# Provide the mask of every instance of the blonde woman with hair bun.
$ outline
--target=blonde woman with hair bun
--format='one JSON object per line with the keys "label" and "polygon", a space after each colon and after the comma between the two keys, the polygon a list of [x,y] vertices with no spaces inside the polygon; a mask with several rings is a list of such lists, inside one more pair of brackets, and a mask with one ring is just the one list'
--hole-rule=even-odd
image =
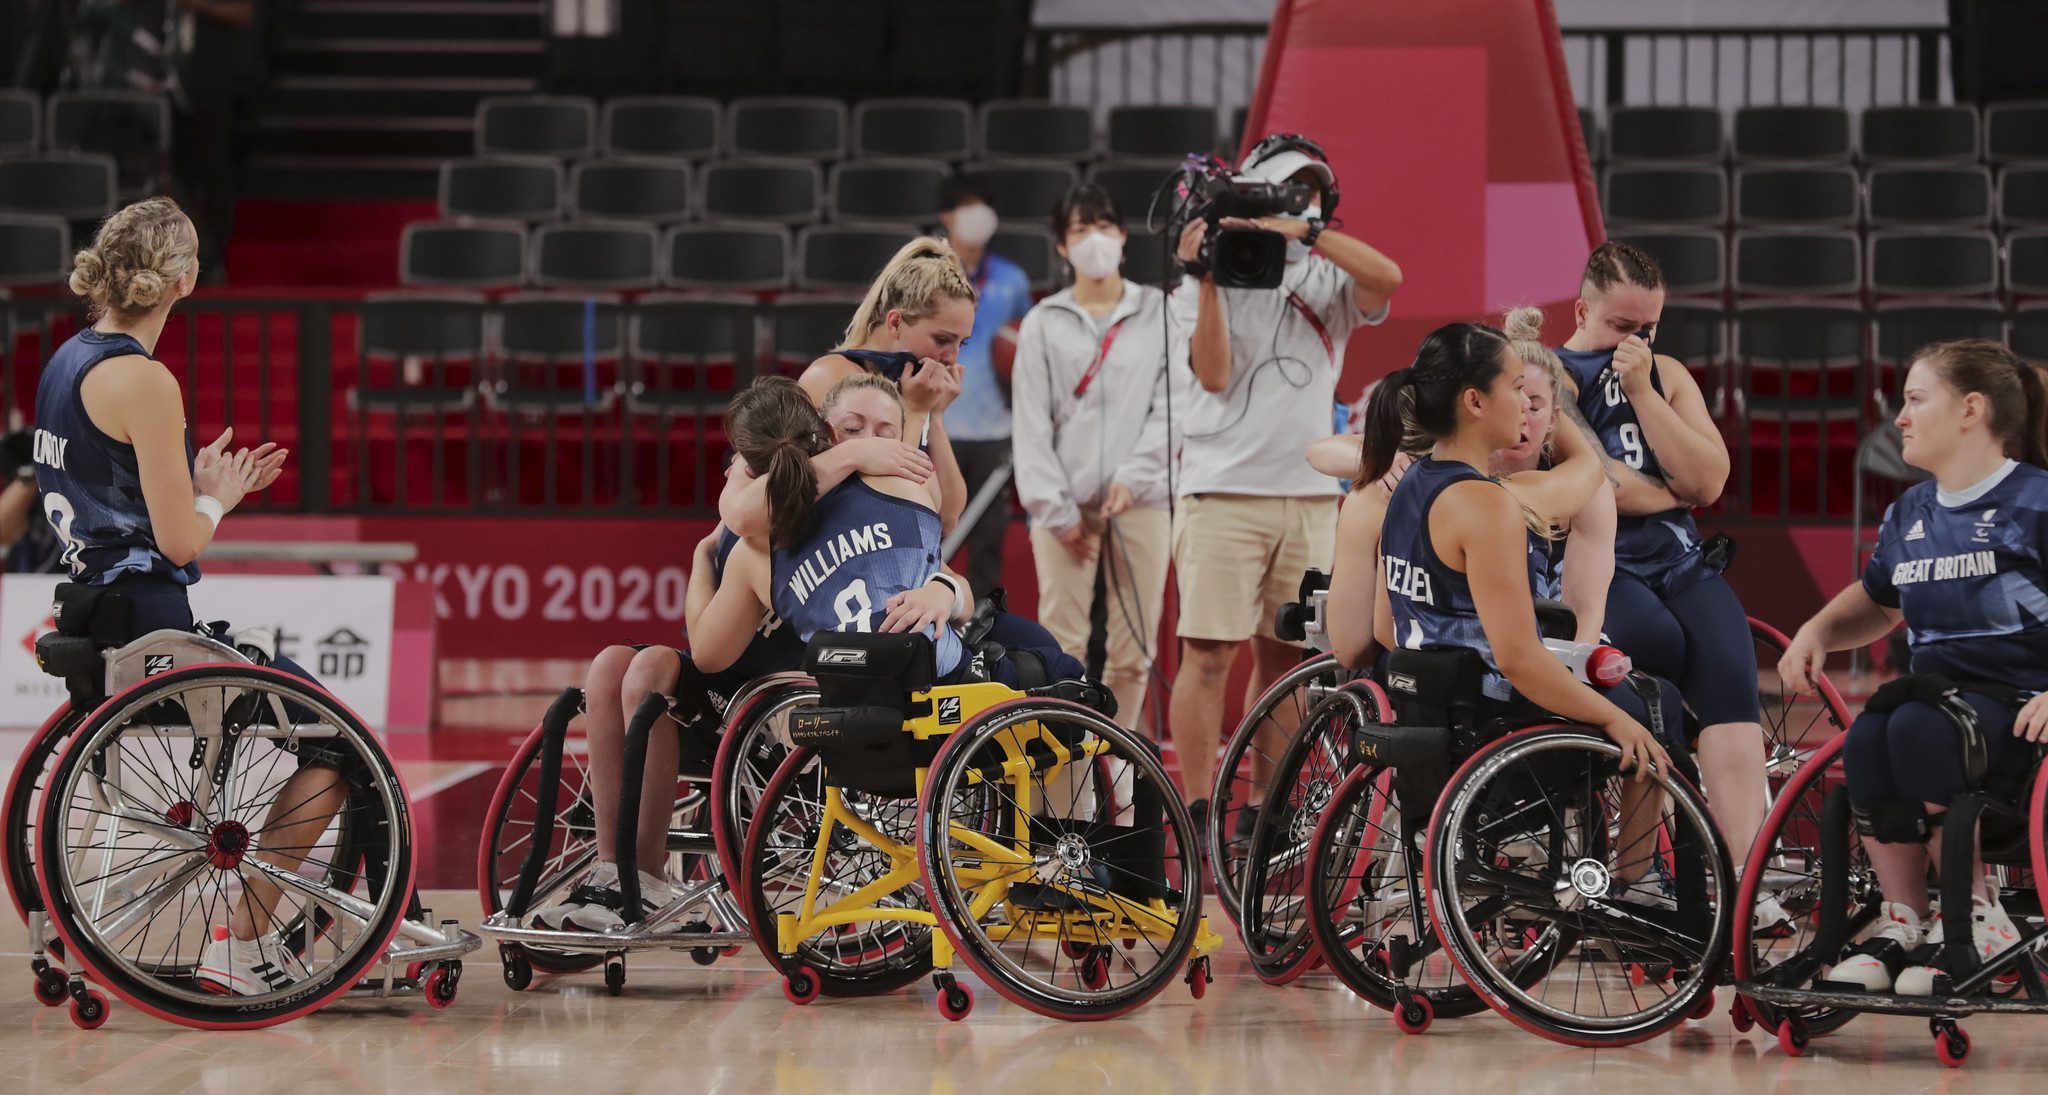
{"label": "blonde woman with hair bun", "polygon": [[[199,273],[195,227],[174,201],[157,196],[112,213],[75,258],[69,286],[87,305],[92,322],[56,349],[40,375],[35,405],[34,468],[45,514],[60,540],[71,585],[104,589],[96,604],[125,601],[132,621],[123,643],[159,629],[197,631],[187,589],[201,576],[196,562],[240,500],[273,484],[289,454],[273,444],[230,450],[231,428],[196,453],[190,444],[179,381],[153,354],[174,305],[194,291]],[[194,979],[207,990],[236,996],[268,993],[307,974],[300,957],[271,926],[281,891],[262,874],[243,873],[243,889],[201,954]],[[347,796],[339,754],[324,745],[295,743],[297,768],[277,792],[259,842],[268,858],[296,867],[324,830]],[[286,658],[273,656],[273,667],[311,681],[311,675]],[[75,605],[74,592],[60,585],[59,599]]]}
{"label": "blonde woman with hair bun", "polygon": [[[963,370],[957,357],[973,329],[978,295],[950,246],[940,239],[920,236],[904,245],[879,272],[851,318],[840,347],[812,362],[797,382],[817,406],[840,380],[863,372],[884,377],[900,387],[907,415],[901,439],[863,438],[829,448],[813,457],[820,497],[852,475],[901,476],[921,483],[936,475],[941,496],[940,515],[944,531],[949,535],[967,503],[965,481],[943,427],[942,412],[959,393]],[[765,536],[771,524],[766,485],[748,475],[743,462],[734,462],[718,504],[725,526],[745,538]]]}

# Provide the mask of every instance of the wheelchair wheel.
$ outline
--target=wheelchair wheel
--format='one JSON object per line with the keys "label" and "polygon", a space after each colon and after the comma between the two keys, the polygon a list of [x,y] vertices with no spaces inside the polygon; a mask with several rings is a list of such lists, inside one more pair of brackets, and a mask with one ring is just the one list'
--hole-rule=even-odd
{"label": "wheelchair wheel", "polygon": [[[1619,747],[1591,731],[1552,724],[1512,734],[1477,751],[1451,779],[1431,821],[1426,850],[1428,904],[1432,922],[1462,976],[1494,1009],[1523,1028],[1567,1045],[1624,1046],[1651,1038],[1685,1021],[1712,992],[1729,949],[1734,875],[1702,797],[1675,773],[1659,772],[1647,782],[1619,771]],[[1556,957],[1546,977],[1531,985],[1520,984],[1528,949],[1543,949],[1553,936],[1576,944]],[[1499,938],[1502,921],[1515,925],[1522,940]]]}
{"label": "wheelchair wheel", "polygon": [[43,901],[34,870],[34,832],[44,790],[61,751],[85,716],[73,710],[68,702],[60,705],[28,741],[12,774],[0,812],[4,817],[5,877],[9,894],[19,915],[26,922],[30,913],[43,911]]}
{"label": "wheelchair wheel", "polygon": [[1363,725],[1387,720],[1390,707],[1378,684],[1362,679],[1345,685],[1312,707],[1276,763],[1258,811],[1239,880],[1239,930],[1256,974],[1270,984],[1284,984],[1301,975],[1315,955],[1315,938],[1309,927],[1306,900],[1309,875],[1308,847],[1337,787],[1349,770],[1354,736]]}
{"label": "wheelchair wheel", "polygon": [[711,825],[722,871],[735,892],[745,892],[745,833],[765,786],[788,753],[787,724],[789,712],[797,706],[818,701],[816,683],[799,674],[780,674],[755,682],[733,699],[728,709],[712,772]]}
{"label": "wheelchair wheel", "polygon": [[[201,665],[150,677],[105,703],[82,723],[51,775],[37,829],[37,872],[54,927],[82,972],[142,1010],[186,1025],[222,1029],[261,1028],[308,1013],[349,991],[384,954],[412,900],[411,820],[400,779],[370,730],[333,697],[297,678],[257,665]],[[215,994],[196,977],[203,953],[258,877],[274,888],[268,922],[286,926],[271,960],[270,990],[225,997]],[[332,793],[339,804],[318,835],[283,833],[283,825],[313,825],[316,796]],[[266,834],[305,840],[289,849],[265,849]]]}
{"label": "wheelchair wheel", "polygon": [[[1749,858],[1738,891],[1733,944],[1734,978],[1740,983],[1795,987],[1807,984],[1836,962],[1880,915],[1881,897],[1867,851],[1849,816],[1841,754],[1845,738],[1838,736],[1823,744],[1781,787]],[[1769,1031],[1790,1020],[1810,1036],[1830,1033],[1851,1022],[1857,1012],[1820,1006],[1788,1008],[1744,997],[1738,1004]],[[1823,850],[1830,846],[1846,857],[1838,879],[1842,886],[1840,934],[1832,941],[1824,939]],[[1788,936],[1765,939],[1755,932],[1752,921],[1760,886],[1770,886],[1793,920]]]}
{"label": "wheelchair wheel", "polygon": [[1151,743],[1087,707],[1059,700],[1024,698],[991,706],[948,737],[928,772],[918,827],[919,858],[938,923],[962,961],[998,992],[1028,1010],[1056,1018],[1090,1020],[1119,1016],[1151,998],[1182,973],[1202,927],[1200,865],[1193,823]]}
{"label": "wheelchair wheel", "polygon": [[1760,708],[1767,749],[1766,770],[1774,795],[1810,753],[1828,740],[1846,731],[1852,716],[1832,682],[1822,675],[1818,696],[1796,696],[1785,694],[1778,685],[1777,666],[1789,645],[1789,639],[1773,626],[1751,617],[1749,622],[1757,658]]}
{"label": "wheelchair wheel", "polygon": [[[895,845],[884,848],[860,837],[847,825],[835,822],[827,835],[828,791],[822,761],[808,749],[792,750],[764,786],[746,837],[743,878],[744,912],[755,940],[772,964],[788,976],[807,968],[824,996],[867,996],[895,990],[921,978],[932,970],[932,929],[923,888],[911,870],[910,848],[914,841],[915,800],[882,798],[844,789],[838,796],[846,810]],[[885,915],[909,915],[917,919],[877,919],[825,929],[797,942],[794,953],[784,955],[778,947],[779,917],[807,911],[806,896],[816,884],[808,911],[818,912],[893,874],[901,885],[864,903]],[[825,853],[819,856],[820,837],[829,838]]]}
{"label": "wheelchair wheel", "polygon": [[[1429,807],[1403,810],[1392,769],[1358,766],[1341,783],[1313,836],[1308,855],[1311,875],[1306,891],[1308,921],[1320,953],[1335,976],[1366,1001],[1398,1015],[1404,994],[1426,1001],[1431,1017],[1459,1018],[1487,1010],[1487,1002],[1463,982],[1439,940],[1425,908],[1423,844]],[[1531,948],[1525,926],[1491,908],[1461,909],[1466,919],[1488,923],[1494,939],[1507,941],[1521,956],[1512,976],[1525,987],[1539,981],[1573,938],[1539,937],[1540,946]]]}
{"label": "wheelchair wheel", "polygon": [[1270,686],[1252,705],[1229,740],[1219,762],[1211,794],[1206,847],[1216,892],[1228,918],[1237,923],[1242,870],[1250,845],[1252,823],[1241,816],[1264,801],[1273,770],[1311,708],[1353,675],[1326,653],[1302,662]]}
{"label": "wheelchair wheel", "polygon": [[[526,737],[507,764],[485,818],[478,865],[478,889],[485,917],[502,912],[513,895],[531,850],[544,798],[555,812],[546,860],[527,903],[527,910],[543,907],[566,893],[596,859],[595,816],[588,790],[587,755],[564,749],[558,791],[550,796],[541,784],[542,753],[549,730],[544,724]],[[552,973],[579,972],[603,963],[603,951],[572,952],[521,944],[506,944],[524,953],[531,966]]]}

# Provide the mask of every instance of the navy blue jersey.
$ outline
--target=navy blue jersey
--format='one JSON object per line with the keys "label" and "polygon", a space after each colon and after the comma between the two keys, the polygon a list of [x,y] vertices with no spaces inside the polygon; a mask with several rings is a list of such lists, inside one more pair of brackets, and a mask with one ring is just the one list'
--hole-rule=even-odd
{"label": "navy blue jersey", "polygon": [[1565,544],[1565,536],[1559,535],[1554,539],[1545,538],[1532,531],[1527,534],[1532,592],[1535,597],[1558,600],[1562,597],[1562,572]]}
{"label": "navy blue jersey", "polygon": [[1907,489],[1885,515],[1877,547],[1862,575],[1863,586],[1877,603],[1903,611],[1912,653],[1912,670],[1959,678],[1996,681],[2029,691],[2048,690],[2048,563],[2043,553],[2048,540],[2048,471],[2018,463],[1983,495],[1944,506],[1935,481],[1924,481]]}
{"label": "navy blue jersey", "polygon": [[1382,562],[1397,641],[1404,648],[1463,647],[1477,650],[1491,669],[1483,689],[1489,698],[1504,701],[1511,697],[1511,687],[1499,672],[1473,601],[1467,576],[1444,563],[1436,554],[1429,532],[1428,515],[1440,494],[1451,485],[1468,481],[1491,481],[1482,473],[1465,463],[1422,458],[1409,468],[1391,497],[1381,532]]}
{"label": "navy blue jersey", "polygon": [[852,360],[870,372],[879,375],[900,386],[904,373],[919,361],[918,355],[905,351],[888,352],[854,349],[841,349],[833,352]]}
{"label": "navy blue jersey", "polygon": [[[802,667],[805,648],[803,640],[772,611],[763,616],[754,637],[735,663],[722,672],[724,676],[743,682],[774,673],[798,670]],[[727,560],[740,539],[729,530],[723,530],[713,563],[714,586],[722,582]]]}
{"label": "navy blue jersey", "polygon": [[[1712,575],[1700,554],[1701,539],[1689,508],[1682,507],[1651,515],[1618,515],[1615,539],[1615,568],[1645,582],[1663,597]],[[1610,366],[1614,350],[1577,351],[1557,347],[1555,351],[1577,387],[1579,411],[1609,456],[1629,467],[1662,480],[1668,478],[1643,435],[1635,410]],[[1652,389],[1662,396],[1661,381],[1653,369],[1651,376]]]}
{"label": "navy blue jersey", "polygon": [[[925,585],[940,568],[941,523],[938,514],[928,507],[878,491],[856,477],[839,485],[817,502],[810,533],[795,546],[773,551],[773,610],[806,643],[817,631],[879,631],[890,597]],[[962,641],[950,627],[938,628],[937,671],[943,676],[958,666],[962,657]]]}
{"label": "navy blue jersey", "polygon": [[93,424],[82,402],[81,385],[91,369],[110,357],[148,354],[134,338],[86,328],[60,346],[43,369],[36,395],[34,449],[36,478],[45,514],[64,546],[64,561],[76,582],[102,586],[125,574],[158,574],[187,586],[200,577],[196,562],[175,567],[156,547],[144,496],[134,446],[114,440]]}

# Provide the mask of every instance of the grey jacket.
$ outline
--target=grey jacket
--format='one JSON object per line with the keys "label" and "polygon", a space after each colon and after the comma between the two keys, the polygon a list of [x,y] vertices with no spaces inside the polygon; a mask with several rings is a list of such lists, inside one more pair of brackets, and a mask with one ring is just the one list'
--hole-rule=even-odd
{"label": "grey jacket", "polygon": [[1013,459],[1015,482],[1033,526],[1059,534],[1080,523],[1082,508],[1098,505],[1113,481],[1129,488],[1137,506],[1165,506],[1168,500],[1167,369],[1168,323],[1163,292],[1126,280],[1124,295],[1108,319],[1116,339],[1086,392],[1076,393],[1101,347],[1093,317],[1074,303],[1070,288],[1041,300],[1022,321],[1012,379]]}

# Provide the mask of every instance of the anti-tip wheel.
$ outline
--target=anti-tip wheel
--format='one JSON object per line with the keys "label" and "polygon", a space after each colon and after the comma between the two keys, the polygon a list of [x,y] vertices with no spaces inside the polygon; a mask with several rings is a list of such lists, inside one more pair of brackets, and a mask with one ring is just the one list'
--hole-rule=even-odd
{"label": "anti-tip wheel", "polygon": [[1947,1068],[1960,1068],[1968,1059],[1971,1049],[1971,1041],[1968,1035],[1958,1026],[1951,1025],[1937,1032],[1935,1037],[1937,1058]]}
{"label": "anti-tip wheel", "polygon": [[1688,1017],[1696,1021],[1703,1021],[1709,1018],[1715,1010],[1717,1001],[1715,992],[1710,989],[1703,993]]}
{"label": "anti-tip wheel", "polygon": [[818,998],[822,990],[822,980],[807,967],[799,965],[791,969],[785,975],[782,987],[785,997],[792,1003],[798,1005],[808,1005]]}
{"label": "anti-tip wheel", "polygon": [[1192,998],[1199,1000],[1204,998],[1211,980],[1211,967],[1208,957],[1205,956],[1190,960],[1186,979]]}
{"label": "anti-tip wheel", "polygon": [[73,998],[70,1014],[72,1022],[81,1029],[90,1030],[99,1028],[106,1022],[110,1010],[106,997],[95,991],[87,991]]}
{"label": "anti-tip wheel", "polygon": [[501,959],[503,978],[508,988],[515,992],[525,991],[531,985],[533,978],[533,969],[532,964],[523,951],[508,947],[501,953]]}
{"label": "anti-tip wheel", "polygon": [[626,979],[625,966],[622,955],[609,955],[605,961],[605,983],[609,995],[617,997],[622,995]]}
{"label": "anti-tip wheel", "polygon": [[938,1007],[942,1016],[949,1021],[958,1021],[965,1018],[973,1009],[973,996],[969,987],[955,982],[944,987],[939,994]]}
{"label": "anti-tip wheel", "polygon": [[437,967],[427,973],[423,986],[423,993],[428,1004],[435,1009],[444,1009],[452,1005],[457,997],[459,978],[459,968]]}
{"label": "anti-tip wheel", "polygon": [[1426,997],[1411,995],[1406,1000],[1398,1002],[1393,1014],[1393,1022],[1403,1034],[1418,1035],[1427,1031],[1433,1022],[1433,1007]]}
{"label": "anti-tip wheel", "polygon": [[1755,1028],[1755,1021],[1744,998],[1738,995],[1730,1006],[1730,1021],[1736,1033],[1746,1033]]}
{"label": "anti-tip wheel", "polygon": [[1778,1041],[1782,1049],[1788,1057],[1798,1057],[1805,1053],[1810,1042],[1810,1036],[1804,1022],[1794,1017],[1787,1017],[1780,1022],[1778,1029]]}
{"label": "anti-tip wheel", "polygon": [[66,981],[63,975],[54,970],[46,970],[36,974],[32,987],[33,996],[42,1006],[53,1007],[62,1005],[68,997]]}

